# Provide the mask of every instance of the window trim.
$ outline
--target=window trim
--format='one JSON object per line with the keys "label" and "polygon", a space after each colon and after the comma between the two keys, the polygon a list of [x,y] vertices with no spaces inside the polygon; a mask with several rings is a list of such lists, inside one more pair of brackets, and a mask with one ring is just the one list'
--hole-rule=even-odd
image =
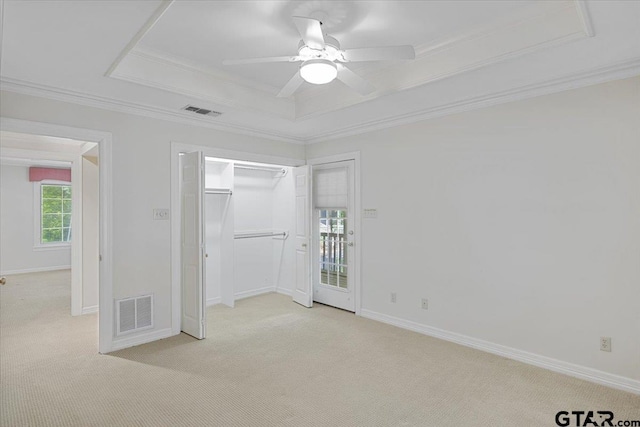
{"label": "window trim", "polygon": [[[67,242],[43,243],[41,241],[41,217],[42,213],[41,200],[41,185],[63,185],[71,187],[74,190],[71,182],[55,180],[43,180],[34,182],[33,192],[34,208],[33,206],[34,220],[34,241],[33,250],[38,251],[59,250],[68,248],[70,249],[72,244],[71,240]],[[71,213],[72,217],[72,225],[73,223],[73,208]]]}

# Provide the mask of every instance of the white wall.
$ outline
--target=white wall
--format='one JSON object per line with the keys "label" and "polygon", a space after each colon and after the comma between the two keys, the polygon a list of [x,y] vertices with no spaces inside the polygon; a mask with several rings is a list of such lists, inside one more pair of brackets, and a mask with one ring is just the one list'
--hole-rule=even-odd
{"label": "white wall", "polygon": [[[220,231],[223,205],[229,200],[228,196],[212,195],[205,195],[207,264],[206,273],[208,305],[219,303],[221,294],[221,253],[233,251],[233,289],[236,297],[240,298],[264,292],[277,291],[289,294],[293,287],[293,244],[291,240],[265,237],[242,239],[236,239],[231,242],[222,242]],[[234,172],[233,185],[233,211],[228,213],[233,217],[234,232],[244,232],[291,231],[293,219],[293,183],[290,172],[280,178],[273,172],[236,168]],[[207,161],[205,180],[207,187],[220,188],[228,188],[220,182],[221,170],[216,162]]]}
{"label": "white wall", "polygon": [[[171,326],[170,296],[171,292],[170,221],[154,221],[152,214],[154,208],[170,208],[170,141],[207,146],[231,150],[294,158],[304,158],[304,146],[290,144],[143,117],[3,91],[0,95],[0,114],[5,117],[111,132],[113,136],[112,149],[113,185],[113,297],[117,298],[154,293],[154,330],[141,332],[146,334],[169,330]],[[132,334],[125,339],[135,338]]]}
{"label": "white wall", "polygon": [[0,272],[4,275],[35,271],[41,271],[70,268],[71,260],[71,247],[58,248],[34,249],[35,236],[34,197],[34,183],[29,181],[29,166],[17,166],[2,164],[0,169]]}
{"label": "white wall", "polygon": [[[234,172],[234,212],[235,232],[262,231],[271,231],[273,227],[273,173],[268,171],[259,171],[236,168]],[[274,240],[270,237],[258,237],[260,238],[234,239],[234,273],[235,293],[239,296],[246,295],[259,289],[274,287],[273,274],[273,260]]]}
{"label": "white wall", "polygon": [[[363,311],[388,315],[629,378],[640,380],[640,165],[639,77],[522,101],[306,147],[307,158],[360,150],[363,208],[378,208],[378,219],[362,220],[362,262]],[[107,131],[113,134],[114,298],[155,293],[155,330],[170,328],[170,222],[152,220],[152,209],[170,207],[169,141],[174,141],[284,157],[305,158],[304,147],[6,92],[0,93],[1,116]],[[612,336],[612,353],[598,351],[599,336]],[[429,311],[419,309],[421,297],[429,297]],[[389,292],[398,293],[398,303],[389,303]]]}
{"label": "white wall", "polygon": [[[363,314],[382,314],[636,380],[640,379],[640,77],[508,104],[308,146],[307,158],[354,151],[361,151],[362,207],[378,209],[378,219],[363,219],[362,246]],[[612,337],[612,353],[598,350],[600,336]],[[421,309],[420,298],[429,298],[429,310]],[[397,292],[397,304],[390,303],[390,292]]]}

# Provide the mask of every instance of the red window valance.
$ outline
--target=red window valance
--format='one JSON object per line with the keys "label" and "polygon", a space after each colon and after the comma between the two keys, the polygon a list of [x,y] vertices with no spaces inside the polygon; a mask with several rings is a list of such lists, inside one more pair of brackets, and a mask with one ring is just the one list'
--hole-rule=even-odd
{"label": "red window valance", "polygon": [[33,167],[29,167],[29,179],[31,182],[38,181],[49,180],[53,180],[71,182],[71,168],[55,168]]}

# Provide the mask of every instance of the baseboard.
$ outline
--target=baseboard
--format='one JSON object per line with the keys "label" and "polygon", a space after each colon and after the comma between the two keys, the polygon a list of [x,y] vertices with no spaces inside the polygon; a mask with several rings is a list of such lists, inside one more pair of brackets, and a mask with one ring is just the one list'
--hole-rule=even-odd
{"label": "baseboard", "polygon": [[4,276],[20,274],[32,273],[41,272],[54,271],[71,269],[71,265],[65,265],[63,266],[42,267],[36,268],[4,271],[0,272],[0,275]]}
{"label": "baseboard", "polygon": [[97,313],[99,309],[99,306],[97,305],[94,306],[84,307],[83,306],[81,314],[84,315],[86,314]]}
{"label": "baseboard", "polygon": [[122,339],[112,341],[110,352],[119,350],[135,346],[166,338],[176,335],[171,328],[166,328],[164,329],[156,330],[146,333],[129,337]]}
{"label": "baseboard", "polygon": [[221,297],[214,297],[216,298],[211,298],[206,300],[206,305],[207,307],[221,303]]}
{"label": "baseboard", "polygon": [[640,381],[608,373],[594,369],[535,354],[456,333],[395,317],[362,308],[360,316],[398,327],[480,350],[525,363],[588,381],[640,395]]}
{"label": "baseboard", "polygon": [[292,290],[279,288],[275,288],[277,289],[275,291],[280,294],[288,296],[292,296]]}
{"label": "baseboard", "polygon": [[235,299],[238,300],[263,294],[273,292],[277,291],[275,290],[277,289],[273,286],[268,286],[270,287],[265,287],[257,289],[235,293]]}

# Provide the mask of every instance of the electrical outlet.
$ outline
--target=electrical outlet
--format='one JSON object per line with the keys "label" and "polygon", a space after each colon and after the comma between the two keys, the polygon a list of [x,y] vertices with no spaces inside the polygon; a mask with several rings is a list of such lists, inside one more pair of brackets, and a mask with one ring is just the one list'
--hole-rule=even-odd
{"label": "electrical outlet", "polygon": [[390,295],[390,300],[392,303],[396,303],[397,300],[397,296],[395,292],[392,292]]}
{"label": "electrical outlet", "polygon": [[426,298],[422,298],[421,303],[421,308],[427,310],[428,308],[428,299]]}
{"label": "electrical outlet", "polygon": [[607,352],[611,352],[611,338],[609,337],[601,337],[600,340],[600,350],[603,351]]}

